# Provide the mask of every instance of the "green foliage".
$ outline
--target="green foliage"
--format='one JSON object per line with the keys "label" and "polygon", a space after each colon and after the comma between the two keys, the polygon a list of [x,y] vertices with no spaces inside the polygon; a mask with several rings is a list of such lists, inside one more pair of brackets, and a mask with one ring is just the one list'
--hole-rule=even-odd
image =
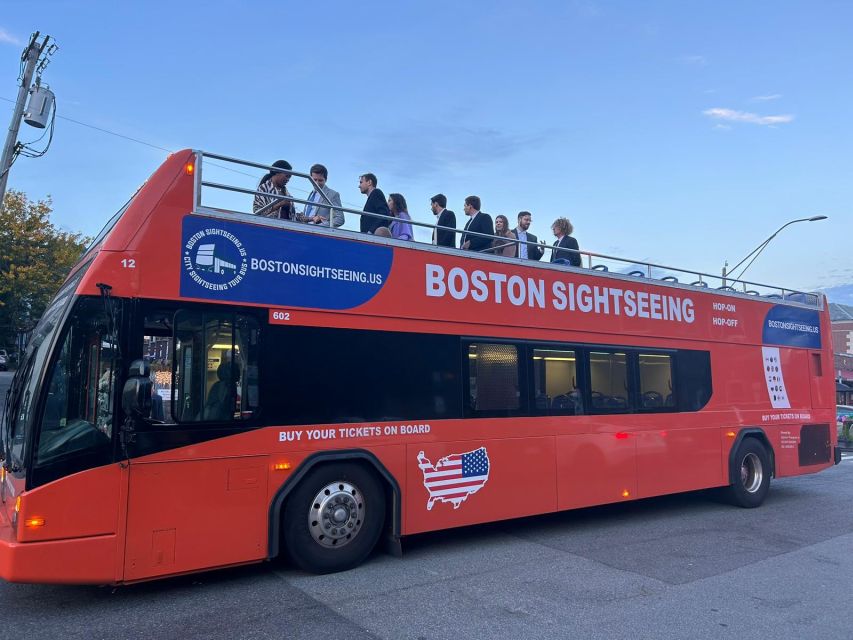
{"label": "green foliage", "polygon": [[14,344],[18,332],[32,329],[71,268],[77,261],[90,240],[80,234],[62,231],[49,221],[52,208],[50,199],[33,202],[22,192],[9,189],[0,208],[0,348],[8,348]]}

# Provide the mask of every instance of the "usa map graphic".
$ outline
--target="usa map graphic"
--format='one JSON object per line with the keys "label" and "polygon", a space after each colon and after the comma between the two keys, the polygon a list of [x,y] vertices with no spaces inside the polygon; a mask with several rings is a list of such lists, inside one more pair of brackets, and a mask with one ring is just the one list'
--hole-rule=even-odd
{"label": "usa map graphic", "polygon": [[456,510],[472,494],[480,490],[488,480],[490,467],[488,455],[485,446],[473,451],[442,457],[435,465],[420,451],[417,457],[423,476],[423,483],[429,494],[426,506],[427,510],[431,510],[436,502],[450,502]]}

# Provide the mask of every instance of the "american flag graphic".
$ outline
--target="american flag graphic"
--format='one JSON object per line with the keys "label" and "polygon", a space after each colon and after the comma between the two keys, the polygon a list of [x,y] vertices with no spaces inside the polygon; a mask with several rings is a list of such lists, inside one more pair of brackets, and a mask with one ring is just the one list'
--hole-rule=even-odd
{"label": "american flag graphic", "polygon": [[473,451],[445,456],[434,465],[430,460],[426,458],[422,450],[418,455],[419,468],[422,472],[424,485],[428,492],[427,510],[431,510],[437,501],[451,502],[456,510],[469,496],[482,488],[488,479],[490,466],[488,455],[485,446]]}

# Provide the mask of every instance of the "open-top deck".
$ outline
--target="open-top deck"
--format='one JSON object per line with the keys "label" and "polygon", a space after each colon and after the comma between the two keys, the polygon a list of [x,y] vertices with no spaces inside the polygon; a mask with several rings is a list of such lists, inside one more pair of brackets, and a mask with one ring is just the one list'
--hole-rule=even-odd
{"label": "open-top deck", "polygon": [[[194,151],[194,213],[227,219],[250,217],[253,223],[278,228],[295,228],[302,232],[326,234],[393,246],[403,246],[431,252],[481,258],[485,260],[512,263],[540,269],[578,270],[572,266],[550,263],[549,258],[554,246],[544,245],[545,255],[541,261],[526,260],[435,246],[424,242],[398,240],[351,231],[257,216],[252,213],[252,199],[259,193],[256,188],[261,177],[274,168],[269,165],[202,151]],[[664,286],[692,291],[701,290],[721,295],[824,309],[824,297],[818,293],[800,291],[792,288],[717,275],[630,258],[581,250],[581,270],[617,280],[645,279]],[[317,187],[309,174],[294,170],[285,172],[299,180],[287,185],[292,197],[271,196],[293,202],[298,210],[310,204],[306,197]],[[356,219],[365,213],[361,210],[344,206],[334,208]],[[432,231],[437,225],[412,219],[411,225]],[[498,236],[485,236],[504,243],[523,243]],[[458,236],[463,233],[462,227],[453,230]],[[380,214],[369,214],[375,217],[394,219]],[[469,235],[483,236],[483,234],[469,232]]]}

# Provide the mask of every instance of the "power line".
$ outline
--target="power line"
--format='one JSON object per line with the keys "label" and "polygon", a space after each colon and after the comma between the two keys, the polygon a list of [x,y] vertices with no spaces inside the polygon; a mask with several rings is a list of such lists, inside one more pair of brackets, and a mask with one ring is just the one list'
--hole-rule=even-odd
{"label": "power line", "polygon": [[[56,117],[70,122],[111,135],[131,141],[159,150],[169,153],[173,151],[141,140],[99,127],[92,125],[61,115],[56,115]],[[14,103],[15,101],[1,96],[0,99],[7,102]]]}
{"label": "power line", "polygon": [[[54,117],[68,121],[79,125],[88,128],[133,142],[168,153],[173,153],[174,150],[165,148],[139,139],[96,126],[74,119],[54,113]],[[257,179],[257,176],[228,166],[209,161],[205,163],[213,166],[238,174]],[[307,193],[310,191],[297,187],[291,187],[293,191]],[[16,101],[0,96],[0,100],[12,103]],[[342,203],[353,208],[357,208],[356,206],[349,203]]]}

